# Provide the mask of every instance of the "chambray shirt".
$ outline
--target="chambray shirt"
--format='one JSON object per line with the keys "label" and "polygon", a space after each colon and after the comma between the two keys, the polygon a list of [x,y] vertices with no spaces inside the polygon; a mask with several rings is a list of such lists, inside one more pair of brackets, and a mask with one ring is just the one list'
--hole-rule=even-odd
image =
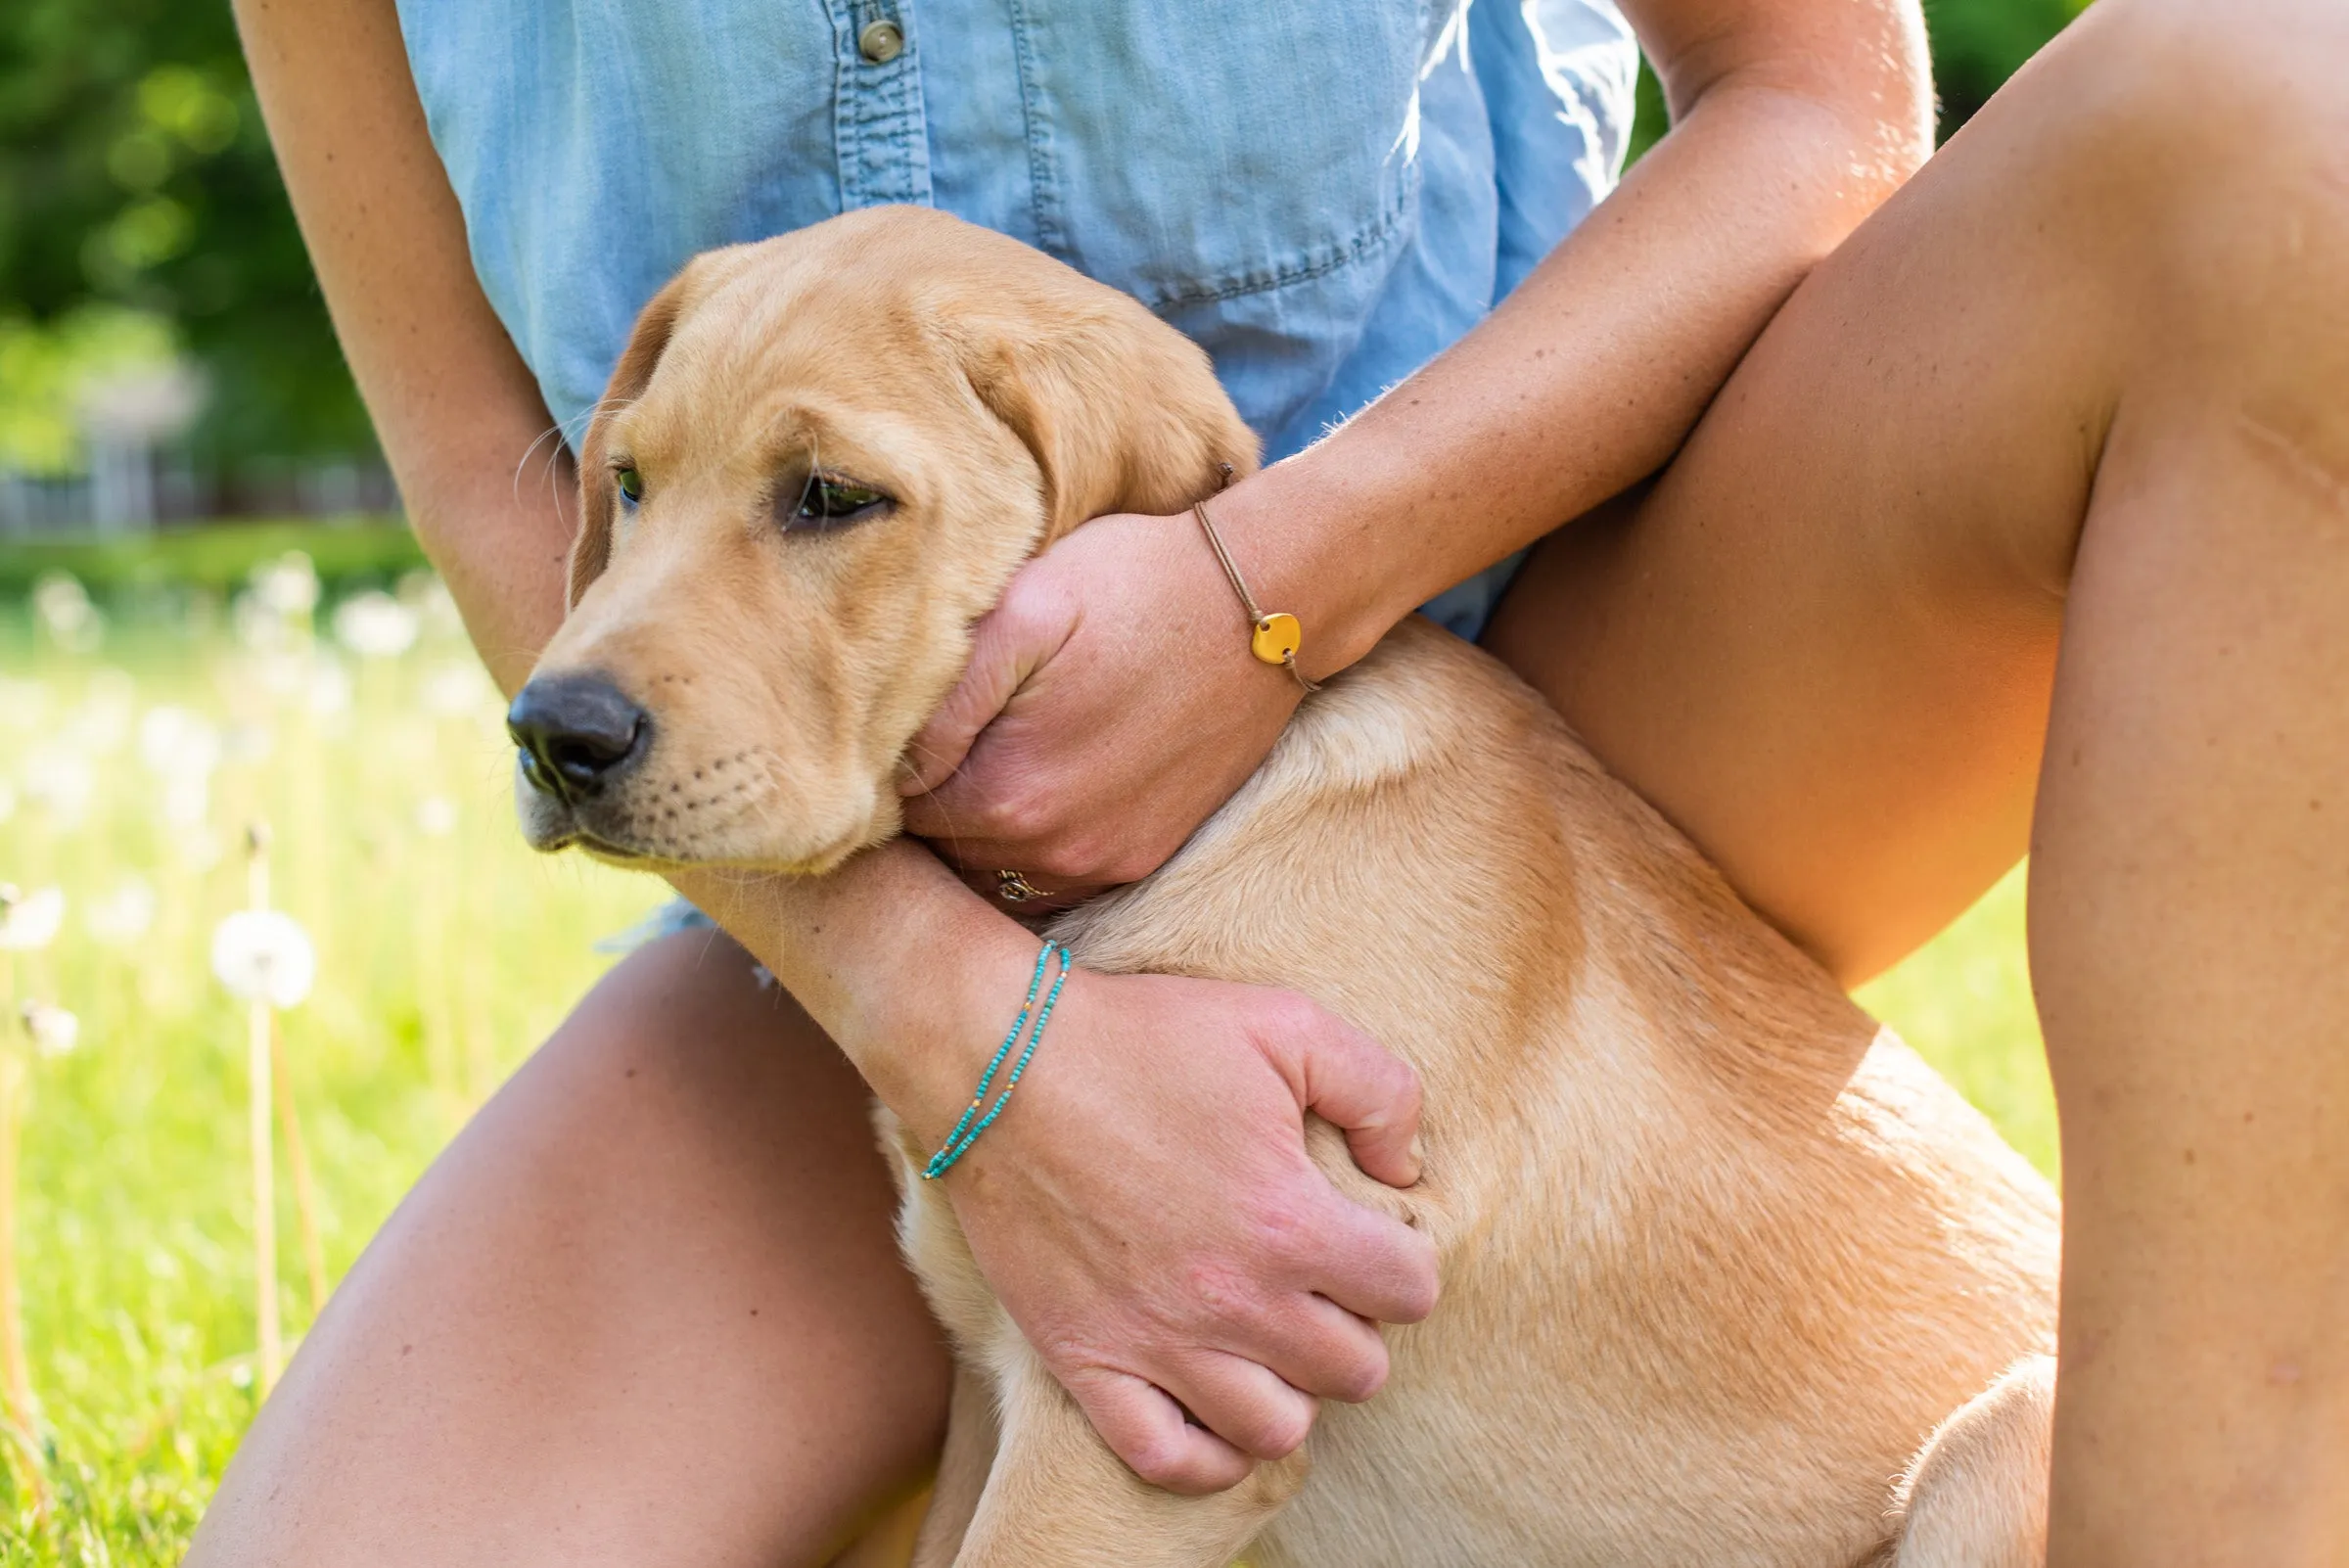
{"label": "chambray shirt", "polygon": [[[397,0],[402,32],[432,135],[464,213],[472,258],[485,292],[565,432],[576,440],[646,300],[697,251],[784,233],[856,207],[928,204],[1025,241],[1131,295],[1203,346],[1271,460],[1291,453],[1366,403],[1474,325],[1613,185],[1631,119],[1636,50],[1611,0]],[[1446,624],[1473,637],[1506,578],[1507,562],[1430,606]]]}

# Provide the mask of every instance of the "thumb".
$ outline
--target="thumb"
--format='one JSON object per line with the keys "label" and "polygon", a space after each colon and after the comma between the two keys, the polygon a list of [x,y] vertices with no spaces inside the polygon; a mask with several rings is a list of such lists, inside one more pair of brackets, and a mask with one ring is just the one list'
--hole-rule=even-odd
{"label": "thumb", "polygon": [[974,625],[971,657],[957,684],[910,743],[900,765],[899,794],[908,798],[936,790],[959,768],[979,734],[994,719],[1033,671],[1050,658],[1066,640],[1072,627],[1065,618],[1038,614],[1013,593]]}
{"label": "thumb", "polygon": [[1366,1174],[1395,1187],[1409,1187],[1418,1180],[1421,1170],[1419,1132],[1421,1090],[1417,1073],[1405,1062],[1349,1025],[1324,1016],[1323,1027],[1305,1031],[1299,1040],[1298,1081],[1303,1106],[1343,1130],[1356,1163]]}

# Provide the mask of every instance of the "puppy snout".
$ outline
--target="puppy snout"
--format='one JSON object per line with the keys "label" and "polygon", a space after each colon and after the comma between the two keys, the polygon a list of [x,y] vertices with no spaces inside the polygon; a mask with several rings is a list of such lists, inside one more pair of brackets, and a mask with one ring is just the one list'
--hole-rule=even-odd
{"label": "puppy snout", "polygon": [[534,789],[571,803],[592,798],[646,748],[650,716],[603,674],[570,673],[531,679],[515,699],[508,713],[507,729],[522,753],[524,773]]}

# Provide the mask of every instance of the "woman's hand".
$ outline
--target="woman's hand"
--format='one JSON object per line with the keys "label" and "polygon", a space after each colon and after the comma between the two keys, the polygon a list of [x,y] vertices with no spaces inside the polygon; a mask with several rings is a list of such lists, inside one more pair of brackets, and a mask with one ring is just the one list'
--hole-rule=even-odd
{"label": "woman's hand", "polygon": [[[1153,976],[1118,977],[1072,971],[1045,1038],[1004,1116],[943,1179],[980,1267],[1017,1323],[1115,1452],[1146,1481],[1185,1494],[1218,1490],[1242,1480],[1255,1460],[1285,1455],[1305,1440],[1320,1398],[1364,1401],[1384,1383],[1388,1359],[1375,1322],[1413,1322],[1428,1314],[1438,1293],[1433,1246],[1419,1230],[1345,1200],[1307,1156],[1303,1121],[1309,1109],[1344,1130],[1359,1166],[1396,1187],[1417,1180],[1418,1082],[1409,1067],[1324,1010],[1289,992],[1219,982]],[[935,1139],[960,1108],[945,1103],[921,1130]]]}
{"label": "woman's hand", "polygon": [[1091,521],[1023,567],[996,609],[979,623],[967,673],[908,751],[905,824],[990,894],[996,869],[1018,869],[1041,890],[1079,895],[1144,877],[1169,858],[1261,763],[1297,705],[1302,691],[1284,670],[1257,662],[1248,649],[1248,620],[1192,518],[1126,514]]}

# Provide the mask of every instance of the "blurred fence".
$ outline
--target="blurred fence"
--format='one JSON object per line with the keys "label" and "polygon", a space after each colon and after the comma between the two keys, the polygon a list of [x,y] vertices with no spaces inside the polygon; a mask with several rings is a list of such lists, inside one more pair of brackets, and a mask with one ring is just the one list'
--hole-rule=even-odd
{"label": "blurred fence", "polygon": [[58,477],[31,475],[0,469],[0,541],[81,536],[115,537],[143,534],[163,527],[249,517],[333,519],[395,512],[399,501],[390,473],[381,464],[351,460],[294,462],[249,461],[227,478],[206,470],[182,453],[135,445],[93,442],[86,471]]}

